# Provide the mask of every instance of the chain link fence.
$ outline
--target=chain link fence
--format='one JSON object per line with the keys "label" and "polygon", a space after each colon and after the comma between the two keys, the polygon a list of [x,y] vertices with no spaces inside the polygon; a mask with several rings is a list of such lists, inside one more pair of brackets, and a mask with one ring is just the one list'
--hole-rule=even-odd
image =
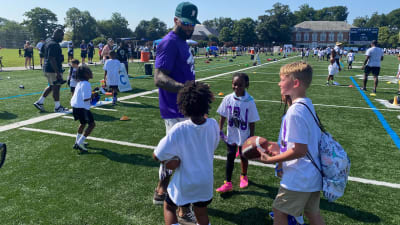
{"label": "chain link fence", "polygon": [[7,31],[0,31],[0,46],[3,48],[23,48],[25,41],[29,40],[29,42],[32,38],[32,34],[30,32],[21,30],[16,30],[11,32]]}

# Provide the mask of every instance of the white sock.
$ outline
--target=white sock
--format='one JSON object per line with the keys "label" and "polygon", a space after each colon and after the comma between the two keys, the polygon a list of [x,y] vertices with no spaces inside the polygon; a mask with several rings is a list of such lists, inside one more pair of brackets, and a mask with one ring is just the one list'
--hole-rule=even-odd
{"label": "white sock", "polygon": [[80,138],[81,138],[82,134],[77,133],[76,140],[75,144],[76,142],[77,144]]}
{"label": "white sock", "polygon": [[45,97],[41,96],[37,102],[40,104],[43,104],[45,99]]}
{"label": "white sock", "polygon": [[59,101],[55,101],[55,107],[56,109],[60,107],[60,102]]}
{"label": "white sock", "polygon": [[86,138],[83,134],[78,141],[77,145],[78,143],[78,145],[82,145]]}

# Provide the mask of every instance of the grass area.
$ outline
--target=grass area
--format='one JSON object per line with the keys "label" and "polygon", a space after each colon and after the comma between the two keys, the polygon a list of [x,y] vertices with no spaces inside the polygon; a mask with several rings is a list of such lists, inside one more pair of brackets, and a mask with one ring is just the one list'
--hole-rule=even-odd
{"label": "grass area", "polygon": [[[78,123],[68,118],[59,117],[28,125],[24,127],[51,131],[47,134],[18,129],[0,132],[0,140],[7,144],[9,151],[6,162],[0,170],[0,206],[1,224],[163,224],[162,208],[152,204],[152,194],[158,178],[158,164],[150,158],[153,150],[90,140],[89,154],[79,156],[72,148],[74,137],[57,135],[55,131],[70,134],[76,134]],[[349,87],[352,76],[360,86],[362,82],[357,75],[362,75],[361,69],[343,70],[335,79],[341,86],[325,86],[328,63],[315,61],[311,56],[308,62],[314,67],[314,79],[308,93],[324,125],[347,151],[352,162],[350,176],[398,184],[400,179],[399,150],[356,88]],[[280,118],[283,112],[280,106],[279,75],[279,69],[282,65],[300,59],[296,57],[278,61],[259,67],[250,67],[250,56],[241,56],[229,62],[230,57],[215,58],[208,65],[203,58],[196,61],[196,79],[206,78],[214,75],[242,69],[250,75],[250,86],[248,92],[255,98],[261,120],[256,123],[256,134],[273,141],[277,139],[280,125]],[[249,188],[239,191],[240,165],[236,164],[233,176],[234,192],[222,195],[215,193],[213,201],[209,208],[211,224],[273,224],[267,213],[272,210],[271,206],[279,186],[279,182],[271,168],[249,165]],[[155,146],[165,134],[164,124],[159,114],[157,93],[125,100],[136,104],[120,103],[114,107],[108,105],[100,107],[118,110],[110,112],[92,108],[97,126],[92,133],[94,137]],[[345,195],[333,204],[321,199],[321,210],[327,224],[400,224],[400,216],[398,212],[400,189],[349,181]],[[46,85],[46,81],[41,71],[26,71],[0,72],[0,126],[6,125],[51,113],[54,106],[51,97],[45,101],[46,113],[39,113],[32,105]],[[394,76],[398,63],[396,57],[386,56],[382,66],[380,82],[377,95],[373,97],[366,92],[367,96],[378,109],[387,109],[373,99],[393,99],[398,87],[383,80],[389,76]],[[155,89],[152,78],[143,76],[142,67],[137,64],[130,64],[132,92],[120,93],[120,97]],[[231,73],[204,81],[211,85],[213,93],[231,93]],[[214,187],[221,185],[224,179],[225,160],[214,160]],[[399,111],[381,111],[382,115],[397,134],[400,129],[398,117]],[[94,88],[104,75],[101,66],[93,66],[94,78],[91,82]],[[62,89],[60,102],[65,106],[69,106],[70,95],[68,89]],[[218,119],[216,110],[223,98],[216,97],[209,116]],[[225,156],[225,146],[220,144],[215,154]],[[132,120],[120,121],[121,115],[128,115]],[[267,56],[261,56],[262,63],[266,63]],[[368,87],[372,90],[373,81],[369,80]],[[358,56],[357,61],[361,61],[362,56]],[[22,84],[26,89],[18,88]]]}
{"label": "grass area", "polygon": [[[25,63],[25,59],[23,56],[24,52],[22,47],[21,53],[22,51],[22,57],[19,56],[19,54],[18,49],[12,49],[2,48],[0,51],[0,56],[4,56],[2,61],[4,67],[24,67]],[[34,65],[40,65],[40,61],[39,52],[35,47],[34,49],[34,53],[33,57]],[[74,51],[74,57],[75,57],[81,61],[80,54],[80,48],[75,48]],[[99,62],[98,49],[95,49],[95,52],[93,60],[95,62]],[[65,62],[63,63],[66,63],[68,58],[67,52],[67,48],[62,48],[63,56],[64,54]]]}

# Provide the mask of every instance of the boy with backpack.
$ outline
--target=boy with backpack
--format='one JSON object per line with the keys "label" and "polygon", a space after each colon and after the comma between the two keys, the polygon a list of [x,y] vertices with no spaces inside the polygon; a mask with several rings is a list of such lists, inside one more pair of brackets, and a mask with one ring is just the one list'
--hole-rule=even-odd
{"label": "boy with backpack", "polygon": [[312,81],[312,69],[310,65],[304,62],[295,62],[283,66],[280,70],[280,79],[279,86],[281,91],[281,95],[288,96],[292,99],[292,104],[289,108],[281,125],[279,143],[271,143],[270,150],[274,152],[279,151],[281,153],[273,157],[261,152],[261,156],[260,161],[268,164],[282,163],[283,172],[279,190],[273,204],[274,220],[274,224],[288,224],[288,214],[297,217],[301,216],[303,212],[308,219],[311,225],[319,224],[325,224],[320,212],[320,192],[322,189],[322,178],[321,173],[308,156],[312,157],[317,165],[320,165],[319,154],[319,143],[321,135],[321,131],[318,125],[314,120],[315,111],[311,99],[306,97],[306,92]]}

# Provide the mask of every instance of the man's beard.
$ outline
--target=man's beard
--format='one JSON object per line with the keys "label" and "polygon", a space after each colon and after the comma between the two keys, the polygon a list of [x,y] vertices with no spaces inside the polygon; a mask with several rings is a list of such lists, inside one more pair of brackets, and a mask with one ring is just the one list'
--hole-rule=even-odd
{"label": "man's beard", "polygon": [[178,36],[184,40],[186,40],[190,39],[193,33],[192,31],[190,35],[189,35],[181,28],[183,27],[177,26],[176,32]]}

